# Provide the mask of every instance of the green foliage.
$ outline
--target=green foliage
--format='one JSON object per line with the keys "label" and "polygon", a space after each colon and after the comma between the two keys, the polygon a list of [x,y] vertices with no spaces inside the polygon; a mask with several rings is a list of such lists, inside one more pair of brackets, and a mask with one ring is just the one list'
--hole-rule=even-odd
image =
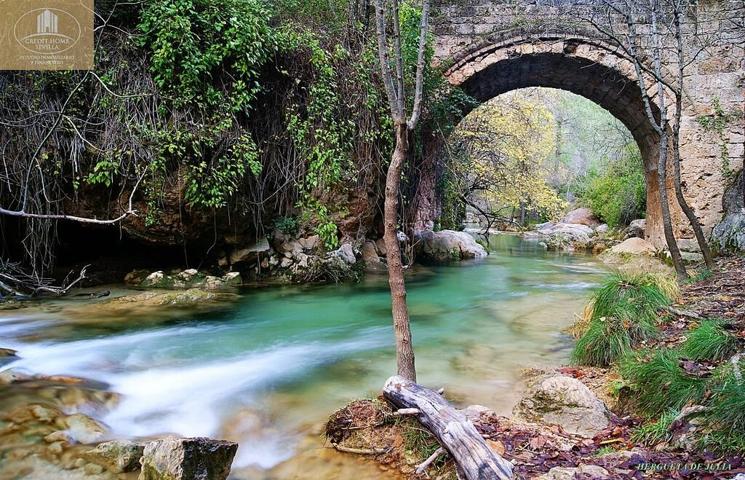
{"label": "green foliage", "polygon": [[573,362],[584,365],[605,366],[614,362],[630,351],[632,347],[642,341],[653,337],[657,332],[657,311],[670,303],[670,298],[663,287],[659,278],[649,275],[633,275],[621,272],[612,275],[597,291],[591,301],[592,311],[586,330],[578,341],[572,354]]}
{"label": "green foliage", "polygon": [[294,236],[298,233],[299,229],[299,224],[297,218],[292,216],[286,216],[275,219],[274,224],[274,228],[287,235]]}
{"label": "green foliage", "polygon": [[737,338],[726,330],[722,321],[718,320],[707,320],[689,334],[687,339],[682,346],[682,353],[687,357],[694,360],[704,360],[717,361],[725,359],[732,355],[736,351],[737,345]]}
{"label": "green foliage", "polygon": [[648,446],[653,446],[671,439],[670,427],[678,414],[677,410],[668,410],[660,415],[658,419],[647,422],[632,432],[631,439],[633,442]]}
{"label": "green foliage", "polygon": [[631,220],[644,217],[646,206],[646,182],[642,160],[636,145],[630,145],[621,159],[608,165],[600,170],[596,169],[591,170],[587,177],[585,190],[579,193],[583,202],[589,206],[595,214],[611,227],[615,227],[628,224]]}
{"label": "green foliage", "polygon": [[663,349],[652,352],[643,351],[628,355],[620,364],[621,375],[630,383],[634,392],[634,401],[639,410],[650,417],[658,416],[671,409],[679,410],[689,403],[696,403],[702,400],[707,387],[705,379],[689,375],[683,370],[679,363],[680,357],[679,353],[673,350]]}
{"label": "green foliage", "polygon": [[[216,108],[223,109],[227,105],[229,111],[236,112],[248,107],[260,89],[258,79],[260,70],[276,47],[276,37],[269,24],[270,12],[262,0],[228,0],[217,2],[210,0],[149,0],[142,13],[139,28],[142,33],[140,44],[152,50],[152,69],[156,83],[171,99],[175,107],[190,105],[201,105],[203,109]],[[227,91],[223,89],[222,79],[232,78]]]}
{"label": "green foliage", "polygon": [[164,118],[180,117],[179,111],[188,111],[190,122],[168,121],[146,132],[156,146],[158,168],[151,168],[149,182],[156,185],[146,191],[157,192],[162,182],[161,176],[174,164],[185,166],[185,201],[191,205],[209,208],[224,207],[248,171],[257,177],[261,172],[258,149],[252,137],[240,128],[240,122],[245,119],[261,89],[259,78],[261,69],[277,48],[278,36],[269,24],[270,11],[262,0],[231,0],[216,2],[209,0],[150,0],[142,11],[139,25],[141,46],[149,48],[153,78],[165,101],[158,110]]}

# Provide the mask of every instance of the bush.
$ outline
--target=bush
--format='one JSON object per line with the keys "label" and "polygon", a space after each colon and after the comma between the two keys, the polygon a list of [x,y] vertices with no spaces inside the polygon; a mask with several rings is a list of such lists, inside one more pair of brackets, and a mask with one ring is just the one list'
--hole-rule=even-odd
{"label": "bush", "polygon": [[653,352],[641,352],[630,355],[624,358],[620,365],[620,373],[630,384],[635,393],[634,402],[641,412],[650,417],[658,416],[669,410],[679,410],[690,403],[697,403],[702,400],[707,388],[707,383],[704,378],[688,375],[679,364],[680,356],[678,352],[668,349],[664,349]]}
{"label": "bush", "polygon": [[724,328],[725,324],[721,321],[713,320],[708,320],[703,322],[700,326],[691,332],[682,347],[682,353],[689,358],[695,360],[705,360],[716,361],[725,359],[734,354],[737,347],[737,339]]}
{"label": "bush", "polygon": [[586,328],[577,343],[572,355],[573,362],[585,365],[606,366],[614,362],[630,351],[632,347],[642,341],[653,337],[657,332],[657,311],[670,303],[670,296],[673,292],[671,288],[656,277],[649,275],[635,275],[618,273],[611,276],[595,294],[591,302],[592,308]]}
{"label": "bush", "polygon": [[601,219],[611,227],[628,224],[631,220],[644,217],[646,208],[646,181],[641,156],[636,148],[629,147],[627,153],[618,161],[611,164],[601,172],[594,170],[588,174],[586,188],[581,194],[582,201]]}

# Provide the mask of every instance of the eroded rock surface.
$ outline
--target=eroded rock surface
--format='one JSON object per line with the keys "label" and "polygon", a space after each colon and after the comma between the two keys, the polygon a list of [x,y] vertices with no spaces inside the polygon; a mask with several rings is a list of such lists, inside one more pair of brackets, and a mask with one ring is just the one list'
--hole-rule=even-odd
{"label": "eroded rock surface", "polygon": [[427,260],[437,262],[443,262],[482,258],[487,256],[487,252],[469,233],[450,230],[443,230],[438,232],[428,231],[419,232],[417,240],[421,255]]}
{"label": "eroded rock surface", "polygon": [[165,438],[148,443],[145,447],[141,461],[142,465],[139,480],[226,480],[230,473],[232,462],[238,447],[238,443],[199,437],[201,438]]}
{"label": "eroded rock surface", "polygon": [[559,425],[567,432],[588,437],[592,437],[609,426],[610,413],[603,402],[586,386],[580,381],[574,378],[562,375],[542,375],[530,380],[528,391],[522,400],[518,403],[513,412],[517,417],[528,421]]}

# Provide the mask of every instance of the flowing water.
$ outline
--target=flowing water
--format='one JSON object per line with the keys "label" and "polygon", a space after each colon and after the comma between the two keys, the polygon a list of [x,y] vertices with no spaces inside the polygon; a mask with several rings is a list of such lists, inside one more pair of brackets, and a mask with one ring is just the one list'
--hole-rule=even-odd
{"label": "flowing water", "polygon": [[[346,463],[336,458],[313,453],[322,450],[317,426],[337,408],[354,399],[377,395],[386,378],[396,370],[386,277],[368,276],[362,283],[350,285],[272,287],[245,290],[235,302],[196,312],[171,311],[122,314],[119,318],[76,315],[67,307],[37,311],[0,312],[0,346],[18,350],[19,359],[0,368],[13,368],[33,373],[78,376],[100,382],[120,399],[112,406],[92,413],[110,428],[112,437],[161,435],[165,433],[229,438],[241,443],[234,468],[235,478],[329,478],[331,474],[308,473],[313,458],[317,463],[337,463],[335,472],[370,469],[368,465]],[[418,267],[406,277],[419,381],[434,387],[444,387],[450,400],[460,405],[481,404],[507,414],[518,396],[522,368],[555,365],[567,361],[572,340],[563,332],[586,302],[590,289],[602,279],[603,269],[589,256],[546,253],[535,245],[506,235],[491,238],[496,245],[488,259],[438,267]],[[377,469],[375,474],[355,474],[355,478],[383,478]]]}

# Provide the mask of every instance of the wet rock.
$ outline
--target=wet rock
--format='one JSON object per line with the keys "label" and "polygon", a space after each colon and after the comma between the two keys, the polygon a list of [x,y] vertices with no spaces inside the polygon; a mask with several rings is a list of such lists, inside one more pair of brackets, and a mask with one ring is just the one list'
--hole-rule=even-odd
{"label": "wet rock", "polygon": [[171,288],[174,283],[172,278],[161,271],[156,271],[151,273],[144,279],[140,285],[144,287],[153,288]]}
{"label": "wet rock", "polygon": [[475,241],[475,240],[469,233],[450,230],[443,230],[438,232],[428,231],[424,231],[418,232],[418,246],[420,253],[425,259],[436,262],[442,262],[481,258],[487,256],[486,249]]}
{"label": "wet rock", "polygon": [[[18,359],[17,353],[15,350],[6,348],[0,348],[0,366],[10,363]],[[0,384],[4,383],[2,379],[0,379]]]}
{"label": "wet rock", "polygon": [[536,480],[573,480],[578,478],[599,479],[609,478],[609,472],[604,468],[594,465],[581,465],[577,467],[555,467],[549,470],[547,474],[541,476]]}
{"label": "wet rock", "polygon": [[145,447],[141,461],[142,467],[139,480],[226,480],[230,472],[231,467],[238,445],[232,442],[203,438],[167,438],[148,443]]}
{"label": "wet rock", "polygon": [[711,238],[712,245],[720,251],[727,252],[745,251],[745,212],[727,214],[721,223],[714,227]]}
{"label": "wet rock", "polygon": [[646,219],[637,219],[630,222],[629,226],[623,231],[624,239],[635,238],[633,237],[641,238],[645,238],[646,223]]}
{"label": "wet rock", "polygon": [[591,242],[591,238],[594,233],[593,229],[586,225],[581,224],[559,223],[548,222],[546,223],[537,225],[535,231],[524,234],[524,238],[529,239],[536,239],[546,244],[546,249],[556,251],[583,249],[587,249]]}
{"label": "wet rock", "polygon": [[591,227],[597,227],[600,223],[599,219],[594,214],[590,208],[579,208],[569,212],[561,221],[562,223],[569,224],[579,224]]}
{"label": "wet rock", "polygon": [[116,473],[129,472],[135,471],[140,469],[140,461],[144,452],[144,443],[125,440],[116,440],[105,442],[86,452],[83,456],[88,460],[105,466]]}
{"label": "wet rock", "polygon": [[356,263],[356,257],[352,245],[348,243],[345,243],[336,250],[331,253],[331,256],[335,256],[343,260],[346,264],[352,265]]}
{"label": "wet rock", "polygon": [[72,440],[79,443],[87,444],[96,442],[104,435],[105,429],[100,423],[86,415],[78,413],[68,416],[63,420],[67,428],[64,432]]}
{"label": "wet rock", "polygon": [[242,280],[241,276],[239,272],[230,272],[223,276],[221,280],[224,285],[231,286],[239,286],[242,284]]}
{"label": "wet rock", "polygon": [[231,264],[235,264],[255,260],[262,255],[269,253],[271,251],[271,247],[267,239],[262,238],[252,245],[232,251],[229,258]]}
{"label": "wet rock", "polygon": [[140,286],[150,273],[148,270],[136,269],[126,274],[124,278],[124,282],[129,285]]}
{"label": "wet rock", "polygon": [[514,410],[515,416],[528,421],[560,425],[566,432],[591,437],[608,427],[610,414],[606,407],[588,387],[578,380],[564,375],[541,375],[529,381],[529,388],[526,394],[517,405]]}

